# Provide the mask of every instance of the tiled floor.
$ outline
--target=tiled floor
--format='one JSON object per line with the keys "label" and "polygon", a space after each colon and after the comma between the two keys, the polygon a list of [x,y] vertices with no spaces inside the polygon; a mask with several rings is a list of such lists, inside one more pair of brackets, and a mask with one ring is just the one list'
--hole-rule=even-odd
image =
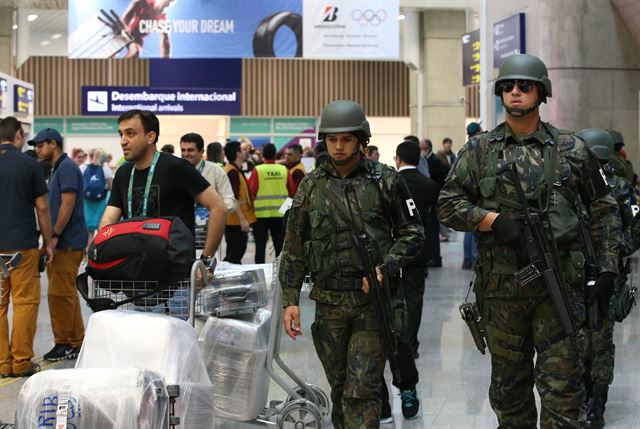
{"label": "tiled floor", "polygon": [[[422,404],[421,418],[408,422],[402,418],[399,397],[395,396],[393,405],[394,423],[382,426],[390,428],[435,428],[486,429],[497,427],[497,422],[489,404],[487,395],[489,383],[490,360],[488,355],[482,356],[475,348],[472,340],[458,314],[458,305],[464,301],[472,272],[459,270],[462,259],[462,234],[453,233],[451,242],[442,244],[444,268],[431,270],[425,294],[425,306],[420,335],[420,356],[417,361],[420,373],[419,394]],[[640,310],[636,309],[624,323],[616,325],[615,335],[617,350],[615,380],[611,389],[606,415],[608,429],[640,429],[640,366],[637,362],[640,355],[639,328]],[[312,345],[309,329],[313,316],[313,302],[305,299],[302,306],[303,336],[294,342],[284,337],[281,353],[285,362],[299,375],[330,393],[327,383]],[[0,422],[12,421],[17,394],[23,382],[20,378],[0,380]],[[53,345],[46,298],[41,303],[35,350],[39,357]],[[268,399],[283,399],[287,395],[273,382]],[[74,362],[68,361],[63,363],[45,364],[44,368],[59,368],[72,366]],[[231,428],[247,427],[247,425],[234,422],[221,423],[218,427]],[[46,293],[46,279],[42,280],[43,298]],[[248,254],[245,258],[247,263],[252,263],[252,255]],[[85,309],[85,317],[89,317],[89,311]],[[637,262],[633,273],[638,273]]]}

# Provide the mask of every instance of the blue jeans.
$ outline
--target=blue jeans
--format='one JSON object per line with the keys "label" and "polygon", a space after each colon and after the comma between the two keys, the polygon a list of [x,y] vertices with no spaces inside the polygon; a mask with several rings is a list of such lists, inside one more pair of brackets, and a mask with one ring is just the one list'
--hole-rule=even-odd
{"label": "blue jeans", "polygon": [[478,257],[478,253],[476,240],[475,236],[473,232],[465,232],[464,237],[463,245],[464,253],[464,257],[463,264],[468,265],[472,265],[476,261]]}

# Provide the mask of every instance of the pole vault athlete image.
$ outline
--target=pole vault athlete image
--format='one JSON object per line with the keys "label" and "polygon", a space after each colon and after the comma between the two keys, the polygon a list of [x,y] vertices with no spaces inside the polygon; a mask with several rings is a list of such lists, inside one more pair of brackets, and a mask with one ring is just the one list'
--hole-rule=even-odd
{"label": "pole vault athlete image", "polygon": [[[154,27],[162,28],[161,24],[167,21],[165,10],[174,4],[175,0],[132,0],[122,16],[122,20],[133,40],[128,46],[127,58],[136,58],[140,56],[143,46],[144,37],[151,32],[158,32],[160,39],[160,56],[167,59],[170,55],[170,50],[171,46],[168,32],[158,31]],[[150,22],[148,33],[141,31],[141,22],[145,23]]]}

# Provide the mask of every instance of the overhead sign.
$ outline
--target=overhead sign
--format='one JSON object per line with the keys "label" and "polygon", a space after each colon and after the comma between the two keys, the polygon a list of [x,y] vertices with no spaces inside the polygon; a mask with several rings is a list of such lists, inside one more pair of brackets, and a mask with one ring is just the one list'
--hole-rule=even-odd
{"label": "overhead sign", "polygon": [[493,25],[493,64],[494,68],[500,68],[505,58],[512,55],[526,53],[525,48],[525,13],[519,13],[508,18],[498,22]]}
{"label": "overhead sign", "polygon": [[68,58],[121,58],[125,57],[197,59],[210,58],[293,57],[343,59],[397,59],[399,55],[399,0],[372,0],[365,2],[361,0],[237,0],[68,0]]}
{"label": "overhead sign", "polygon": [[6,109],[7,109],[8,97],[8,83],[7,79],[1,78],[0,79],[0,111]]}
{"label": "overhead sign", "polygon": [[340,59],[368,58],[373,59],[397,59],[399,55],[399,0],[372,0],[365,2],[357,0],[336,0],[329,2],[325,0],[304,0],[303,17],[303,49],[305,58]]}
{"label": "overhead sign", "polygon": [[255,57],[299,57],[302,53],[302,2],[298,0],[254,0],[248,1],[226,0],[178,0],[148,1],[114,0],[68,0],[68,57],[73,58],[142,57],[147,58],[232,58]]}
{"label": "overhead sign", "polygon": [[476,30],[462,36],[463,71],[463,86],[480,84],[480,30]]}
{"label": "overhead sign", "polygon": [[14,84],[14,111],[16,115],[29,116],[33,115],[34,111],[33,109],[34,105],[34,92],[31,88],[17,84]]}
{"label": "overhead sign", "polygon": [[82,109],[83,115],[118,115],[132,109],[148,110],[156,114],[184,115],[240,115],[240,89],[157,89],[145,87],[100,87],[82,86]]}

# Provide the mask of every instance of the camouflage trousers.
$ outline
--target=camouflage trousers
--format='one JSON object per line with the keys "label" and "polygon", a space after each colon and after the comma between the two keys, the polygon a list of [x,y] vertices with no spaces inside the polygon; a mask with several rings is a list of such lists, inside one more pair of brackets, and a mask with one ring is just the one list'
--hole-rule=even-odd
{"label": "camouflage trousers", "polygon": [[589,332],[589,339],[585,363],[586,371],[585,378],[590,385],[597,384],[602,384],[609,385],[613,382],[615,353],[615,346],[613,340],[614,323],[605,317],[599,330]]}
{"label": "camouflage trousers", "polygon": [[533,429],[537,427],[537,412],[533,389],[534,383],[541,398],[540,428],[545,429],[567,428],[579,429],[580,408],[584,400],[584,385],[581,378],[583,372],[582,361],[583,340],[574,337],[558,341],[538,354],[534,363],[534,349],[546,340],[557,338],[560,333],[561,326],[550,298],[546,295],[534,297],[502,298],[484,298],[482,308],[492,362],[491,384],[489,392],[490,402],[499,422],[499,429]]}
{"label": "camouflage trousers", "polygon": [[356,306],[332,305],[316,302],[315,320],[311,328],[315,348],[324,369],[331,388],[332,410],[332,421],[336,429],[367,428],[378,428],[381,410],[380,391],[386,356],[372,304]]}

